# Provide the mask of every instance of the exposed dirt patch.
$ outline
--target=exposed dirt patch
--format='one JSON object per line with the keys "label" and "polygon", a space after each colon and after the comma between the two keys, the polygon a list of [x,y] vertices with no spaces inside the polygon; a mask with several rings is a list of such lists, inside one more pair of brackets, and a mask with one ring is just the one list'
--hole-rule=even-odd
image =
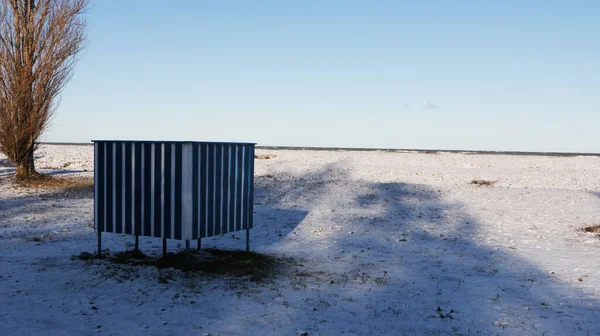
{"label": "exposed dirt patch", "polygon": [[94,181],[92,177],[77,177],[61,178],[40,174],[37,176],[23,181],[16,179],[12,176],[8,177],[3,177],[1,182],[12,185],[13,188],[22,190],[39,191],[49,194],[54,194],[66,197],[93,197],[94,187]]}
{"label": "exposed dirt patch", "polygon": [[277,155],[271,154],[261,154],[259,155],[255,155],[255,159],[271,159],[277,157]]}
{"label": "exposed dirt patch", "polygon": [[100,258],[96,255],[85,252],[72,258],[83,260],[93,260],[104,259],[116,264],[125,264],[139,266],[153,266],[159,269],[172,268],[185,272],[195,273],[199,275],[227,277],[248,277],[253,281],[260,281],[273,276],[285,266],[285,260],[277,257],[253,252],[211,249],[205,249],[200,251],[190,250],[188,261],[184,251],[176,253],[169,253],[164,257],[159,257],[147,255],[138,250],[134,250],[104,255]]}
{"label": "exposed dirt patch", "polygon": [[493,186],[496,182],[497,181],[481,180],[473,180],[469,183],[472,184],[480,186]]}
{"label": "exposed dirt patch", "polygon": [[582,231],[590,233],[600,233],[600,225],[596,225],[594,226],[590,226],[583,228],[582,227]]}

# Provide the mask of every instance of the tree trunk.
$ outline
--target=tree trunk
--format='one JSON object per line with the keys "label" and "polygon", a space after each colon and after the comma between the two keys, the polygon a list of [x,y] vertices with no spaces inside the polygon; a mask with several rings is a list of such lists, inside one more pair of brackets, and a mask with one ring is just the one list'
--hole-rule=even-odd
{"label": "tree trunk", "polygon": [[34,177],[38,175],[35,169],[34,158],[34,147],[29,148],[27,154],[21,162],[16,162],[17,166],[16,170],[15,177],[20,180],[26,180]]}

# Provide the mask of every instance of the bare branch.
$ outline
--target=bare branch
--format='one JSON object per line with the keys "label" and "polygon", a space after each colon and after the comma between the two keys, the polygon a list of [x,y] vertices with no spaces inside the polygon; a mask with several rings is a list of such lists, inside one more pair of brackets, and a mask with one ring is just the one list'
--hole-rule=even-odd
{"label": "bare branch", "polygon": [[88,0],[0,0],[0,150],[18,165],[24,175],[35,173],[33,162],[33,151],[37,140],[45,130],[58,104],[57,97],[71,77],[77,60],[76,56],[82,49],[86,40],[84,15],[88,5]]}

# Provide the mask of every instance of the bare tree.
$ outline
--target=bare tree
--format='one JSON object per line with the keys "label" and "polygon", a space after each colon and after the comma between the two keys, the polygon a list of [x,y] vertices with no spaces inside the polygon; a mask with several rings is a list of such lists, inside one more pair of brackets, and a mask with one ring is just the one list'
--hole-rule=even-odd
{"label": "bare tree", "polygon": [[83,48],[86,36],[84,16],[89,0],[0,0],[0,150],[16,163],[17,167],[15,176],[20,179],[27,179],[37,175],[34,164],[34,153],[37,140],[48,126],[50,119],[58,104],[57,97],[70,78],[77,60],[76,56]]}

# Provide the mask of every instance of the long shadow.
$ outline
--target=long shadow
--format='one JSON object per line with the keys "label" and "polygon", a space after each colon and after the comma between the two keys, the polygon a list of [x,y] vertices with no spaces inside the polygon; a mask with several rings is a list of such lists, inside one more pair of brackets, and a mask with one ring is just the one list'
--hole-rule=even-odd
{"label": "long shadow", "polygon": [[87,170],[73,170],[66,169],[62,170],[51,170],[53,171],[44,172],[44,174],[50,175],[54,176],[55,175],[74,174],[88,172]]}
{"label": "long shadow", "polygon": [[[480,223],[466,212],[464,205],[444,201],[437,190],[425,185],[398,183],[373,183],[366,181],[352,180],[344,169],[344,162],[326,167],[321,171],[299,176],[277,176],[273,182],[264,186],[256,200],[281,207],[299,207],[308,210],[310,214],[300,228],[304,233],[300,243],[287,242],[291,249],[276,249],[301,258],[310,258],[318,270],[297,273],[320,288],[316,293],[319,298],[337,298],[348,294],[348,300],[355,303],[355,310],[341,311],[332,309],[313,293],[300,290],[298,305],[313,304],[314,310],[298,308],[297,315],[311,315],[314,320],[339,322],[332,326],[324,323],[308,328],[312,334],[322,335],[346,333],[369,334],[382,330],[382,320],[395,326],[400,334],[500,334],[565,335],[595,333],[598,326],[596,317],[600,316],[600,304],[589,295],[560,280],[519,255],[499,250],[481,241]],[[340,320],[352,327],[339,331]],[[349,193],[348,182],[353,186]],[[318,216],[313,221],[310,215]]]}
{"label": "long shadow", "polygon": [[12,161],[7,158],[0,158],[0,167],[15,167],[15,165]]}
{"label": "long shadow", "polygon": [[82,185],[74,185],[58,189],[45,191],[40,193],[32,193],[31,189],[24,188],[22,192],[12,197],[8,197],[0,198],[0,228],[6,228],[14,218],[19,217],[24,218],[33,216],[41,218],[47,216],[48,212],[53,212],[63,207],[62,201],[68,200],[93,199],[94,193],[93,186]]}
{"label": "long shadow", "polygon": [[[276,177],[270,174],[255,176],[254,201],[254,227],[250,233],[252,249],[259,250],[279,244],[301,224],[309,213],[306,205],[299,202],[292,204],[283,200],[287,198],[301,199],[302,188],[295,183],[308,180],[308,182],[321,174],[315,173],[299,177],[288,175],[280,175]],[[210,246],[220,248],[239,249],[243,246],[228,238],[240,239],[244,232],[234,232],[231,234],[211,237],[203,240]]]}
{"label": "long shadow", "polygon": [[16,168],[8,167],[4,167],[6,168],[0,168],[0,176],[8,176],[14,174],[16,170]]}

